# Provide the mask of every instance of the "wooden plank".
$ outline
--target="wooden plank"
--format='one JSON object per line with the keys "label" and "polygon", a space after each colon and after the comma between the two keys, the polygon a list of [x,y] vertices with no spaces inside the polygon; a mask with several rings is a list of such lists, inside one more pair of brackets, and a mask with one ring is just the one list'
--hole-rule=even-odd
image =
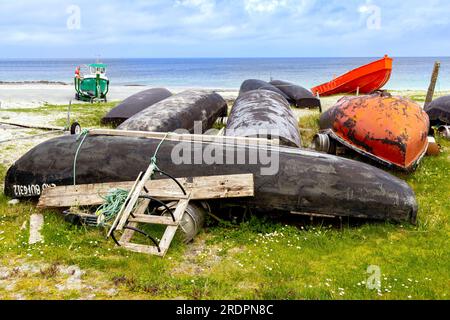
{"label": "wooden plank", "polygon": [[[254,196],[254,180],[252,174],[245,174],[241,175],[232,175],[186,178],[177,179],[189,194],[190,192],[192,200],[201,200],[227,198],[248,197]],[[113,189],[119,189],[130,190],[136,182],[121,182],[119,183],[113,183],[93,184],[72,186],[63,186],[52,188],[48,188],[44,190],[39,200],[38,207],[42,208],[47,207],[57,208],[62,207],[83,206],[100,205],[104,202],[104,197]],[[181,190],[172,179],[146,181],[146,187],[149,192],[149,196],[156,197],[164,201],[177,200],[182,196]]]}
{"label": "wooden plank", "polygon": [[29,228],[30,233],[29,238],[29,244],[35,244],[39,242],[43,242],[45,240],[44,239],[41,233],[42,228],[44,224],[44,216],[41,214],[32,214],[30,217],[30,224]]}
{"label": "wooden plank", "polygon": [[[132,186],[131,191],[128,195],[125,202],[123,204],[121,208],[120,212],[123,212],[125,206],[131,194],[135,189],[142,176],[142,171],[138,176],[138,177]],[[120,214],[118,214],[115,219],[107,235],[107,237],[110,237],[113,231],[114,232],[116,228],[116,227],[119,222],[121,217]]]}
{"label": "wooden plank", "polygon": [[[134,230],[126,229],[125,229],[120,239],[119,243],[126,243],[130,242],[135,232]],[[136,228],[138,227],[138,223],[134,222],[130,222],[127,226],[133,227]]]}
{"label": "wooden plank", "polygon": [[129,193],[130,198],[124,209],[119,212],[118,216],[120,216],[119,221],[117,225],[116,230],[122,230],[126,224],[130,214],[131,214],[140,195],[145,186],[147,181],[151,178],[155,170],[155,166],[152,162],[149,166],[144,174],[140,180],[137,184],[135,190]]}
{"label": "wooden plank", "polygon": [[119,241],[121,242],[118,243],[124,248],[133,252],[148,254],[160,256],[164,256],[165,252],[161,249],[161,252],[158,252],[158,250],[156,246],[145,245],[132,243],[124,242]]}
{"label": "wooden plank", "polygon": [[187,198],[179,200],[176,208],[173,214],[176,222],[174,223],[171,217],[146,216],[141,214],[137,214],[138,212],[142,213],[146,211],[142,209],[142,204],[136,211],[135,218],[128,219],[128,222],[136,226],[138,222],[157,224],[164,224],[166,225],[171,224],[166,229],[162,237],[159,246],[160,250],[159,252],[157,247],[152,245],[144,245],[127,242],[132,238],[132,234],[125,237],[123,235],[119,243],[122,247],[126,249],[134,252],[155,255],[163,257],[166,254],[178,228],[179,223],[181,220],[190,201],[190,195]]}
{"label": "wooden plank", "polygon": [[0,124],[4,124],[7,125],[20,127],[24,128],[37,129],[46,130],[57,131],[61,131],[65,129],[64,127],[50,126],[40,125],[36,125],[21,123],[6,121],[2,121],[4,120],[0,121]]}
{"label": "wooden plank", "polygon": [[[171,243],[175,235],[178,228],[178,226],[168,226],[161,239],[159,246],[162,252],[162,256],[164,256],[168,250]],[[187,207],[189,203],[190,199],[183,199],[179,201],[174,213],[174,216],[176,221],[180,221],[182,218]]]}
{"label": "wooden plank", "polygon": [[115,136],[134,137],[158,139],[163,139],[171,141],[187,141],[210,142],[216,142],[221,143],[225,142],[238,144],[255,145],[279,145],[279,141],[261,138],[241,137],[211,135],[186,134],[166,133],[122,130],[106,129],[91,129],[89,132],[90,135],[106,135]]}
{"label": "wooden plank", "polygon": [[135,217],[131,217],[127,220],[130,222],[144,223],[151,224],[163,225],[172,226],[178,226],[179,222],[174,222],[171,216],[165,216],[145,215],[140,215],[134,214]]}
{"label": "wooden plank", "polygon": [[[145,212],[147,208],[150,203],[150,199],[145,199],[143,200],[142,200],[138,207],[135,211],[134,214],[139,215],[143,215]],[[129,242],[133,236],[135,232],[134,230],[126,229],[125,229],[121,237],[120,241],[125,242]],[[136,228],[138,227],[138,223],[134,222],[130,222],[127,226],[133,227]]]}

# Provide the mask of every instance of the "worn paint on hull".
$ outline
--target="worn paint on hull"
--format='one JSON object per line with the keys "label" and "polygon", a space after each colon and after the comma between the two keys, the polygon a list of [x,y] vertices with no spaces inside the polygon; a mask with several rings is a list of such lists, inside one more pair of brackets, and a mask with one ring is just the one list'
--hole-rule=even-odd
{"label": "worn paint on hull", "polygon": [[408,99],[400,97],[394,97],[385,93],[375,93],[375,94],[357,97],[345,97],[339,100],[336,105],[321,116],[320,123],[320,128],[336,140],[360,153],[387,165],[409,171],[415,167],[425,154],[428,146],[427,136],[429,128],[429,120],[427,115],[418,104]]}
{"label": "worn paint on hull", "polygon": [[[227,200],[226,204],[242,206],[263,210],[276,210],[287,211],[399,221],[416,221],[417,205],[413,191],[405,182],[381,170],[366,164],[325,154],[288,147],[231,145],[224,143],[186,142],[182,143],[168,138],[162,145],[158,154],[158,166],[163,170],[177,177],[213,176],[219,174],[254,174],[255,196],[251,198]],[[155,139],[103,136],[87,136],[80,150],[77,162],[77,183],[82,184],[127,181],[135,180],[140,171],[146,170],[160,140]],[[43,185],[71,185],[73,181],[73,163],[76,150],[80,142],[73,136],[64,136],[44,142],[31,150],[21,158],[8,170],[5,181],[5,193],[10,196],[20,198],[37,196]],[[236,159],[244,155],[244,159],[258,158],[262,151],[277,158],[278,170],[270,175],[262,175],[262,169],[269,167],[259,161],[255,164],[236,164]],[[223,155],[222,164],[218,161],[208,164],[203,161],[194,164],[197,155],[204,156],[211,152],[212,146]],[[177,163],[172,155],[179,153],[180,146],[191,151],[187,153],[192,163]],[[31,190],[34,185],[35,194],[22,191]]]}
{"label": "worn paint on hull", "polygon": [[321,103],[319,99],[313,95],[310,91],[300,86],[287,82],[279,80],[274,80],[269,83],[276,87],[288,96],[289,102],[297,107],[302,108],[310,108],[321,107]]}
{"label": "worn paint on hull", "polygon": [[219,117],[227,116],[227,102],[219,95],[211,91],[189,90],[172,96],[146,109],[135,115],[120,125],[118,129],[122,130],[137,131],[164,132],[170,132],[181,129],[187,130],[192,133],[194,130],[195,121],[201,121],[203,131],[210,129]]}
{"label": "worn paint on hull", "polygon": [[162,88],[153,88],[146,90],[142,91],[131,96],[124,100],[109,112],[102,118],[102,124],[110,124],[119,125],[136,114],[173,95],[169,90]]}
{"label": "worn paint on hull", "polygon": [[301,140],[298,128],[298,123],[287,101],[279,94],[271,91],[263,90],[253,90],[245,93],[239,96],[235,102],[228,119],[225,135],[230,136],[253,137],[267,138],[269,134],[271,139],[279,139],[281,144],[294,147],[301,147]]}
{"label": "worn paint on hull", "polygon": [[282,91],[276,87],[269,83],[261,80],[253,79],[249,79],[247,80],[246,80],[242,83],[240,88],[239,95],[242,95],[250,91],[259,90],[265,90],[274,92],[280,94],[284,99],[289,100],[289,97]]}
{"label": "worn paint on hull", "polygon": [[431,125],[435,126],[444,125],[450,125],[450,96],[445,96],[434,100],[429,104],[425,107],[425,111],[428,115],[430,119]]}

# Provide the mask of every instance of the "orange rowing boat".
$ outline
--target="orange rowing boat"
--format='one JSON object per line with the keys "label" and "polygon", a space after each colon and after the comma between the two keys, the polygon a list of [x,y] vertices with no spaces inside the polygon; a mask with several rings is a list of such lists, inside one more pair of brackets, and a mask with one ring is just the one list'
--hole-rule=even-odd
{"label": "orange rowing boat", "polygon": [[414,170],[427,151],[428,145],[429,117],[417,103],[406,98],[393,96],[385,92],[377,93],[355,97],[342,97],[335,106],[323,113],[320,119],[321,134],[326,135],[339,143],[389,167],[393,167],[408,171]]}
{"label": "orange rowing boat", "polygon": [[389,81],[392,70],[393,59],[385,55],[385,57],[381,59],[360,67],[338,77],[327,83],[312,88],[311,90],[315,95],[328,96],[338,94],[347,94],[359,92],[359,93],[366,94],[380,89]]}

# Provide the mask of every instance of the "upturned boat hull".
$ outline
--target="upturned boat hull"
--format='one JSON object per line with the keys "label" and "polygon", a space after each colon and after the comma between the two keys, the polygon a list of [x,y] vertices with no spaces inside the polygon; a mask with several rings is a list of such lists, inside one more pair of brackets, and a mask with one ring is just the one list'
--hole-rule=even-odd
{"label": "upturned boat hull", "polygon": [[287,82],[279,80],[274,80],[269,83],[276,87],[289,97],[289,102],[297,107],[302,108],[317,108],[315,107],[321,108],[321,104],[320,100],[316,97],[308,90],[300,86]]}
{"label": "upturned boat hull", "polygon": [[250,91],[259,90],[266,90],[274,92],[280,94],[284,99],[289,100],[289,97],[282,91],[276,87],[269,83],[261,80],[253,79],[249,79],[244,81],[241,85],[240,89],[239,94],[240,95],[244,94]]}
{"label": "upturned boat hull", "polygon": [[131,96],[124,100],[118,105],[105,115],[102,119],[102,124],[108,124],[119,125],[136,114],[173,95],[169,90],[162,88],[153,88],[146,90],[142,91]]}
{"label": "upturned boat hull", "polygon": [[298,123],[287,101],[280,95],[274,92],[266,90],[253,90],[245,93],[239,96],[235,102],[228,118],[225,135],[230,136],[270,138],[271,139],[279,139],[282,145],[297,147],[301,147],[301,140],[298,128]]}
{"label": "upturned boat hull", "polygon": [[426,152],[428,145],[427,135],[429,128],[429,120],[427,115],[418,104],[408,99],[400,97],[393,97],[389,94],[383,93],[375,93],[375,94],[357,97],[345,97],[339,100],[336,105],[321,115],[320,123],[321,131],[346,146],[358,152],[387,166],[409,171],[415,168]]}
{"label": "upturned boat hull", "polygon": [[[233,145],[228,143],[182,142],[168,138],[162,144],[157,156],[159,168],[176,177],[192,177],[250,173],[254,174],[255,196],[251,198],[227,200],[227,204],[241,206],[263,210],[275,210],[399,221],[416,221],[417,205],[413,191],[405,182],[381,170],[362,163],[329,155],[292,148],[268,146]],[[161,140],[157,139],[105,136],[87,136],[80,150],[76,163],[76,180],[78,184],[130,181],[135,180],[140,171],[145,171]],[[47,141],[34,148],[17,161],[7,172],[5,183],[5,194],[18,198],[38,197],[42,189],[50,186],[72,185],[74,176],[74,157],[80,143],[75,136],[64,136]],[[260,159],[254,162],[248,159]],[[261,157],[266,152],[267,158]],[[216,157],[213,162],[210,157]]]}
{"label": "upturned boat hull", "polygon": [[425,107],[425,111],[428,115],[432,126],[450,125],[450,96],[445,96],[434,100],[429,104]]}
{"label": "upturned boat hull", "polygon": [[227,102],[219,95],[211,91],[187,90],[158,102],[150,108],[145,109],[124,122],[117,128],[121,130],[159,132],[170,132],[182,129],[187,130],[192,133],[197,122],[201,122],[201,126],[203,131],[210,129],[219,117],[223,117],[227,115]]}

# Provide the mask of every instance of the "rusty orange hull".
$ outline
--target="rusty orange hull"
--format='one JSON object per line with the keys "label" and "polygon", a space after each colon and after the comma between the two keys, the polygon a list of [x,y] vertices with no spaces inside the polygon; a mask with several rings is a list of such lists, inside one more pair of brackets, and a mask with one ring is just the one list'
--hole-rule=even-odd
{"label": "rusty orange hull", "polygon": [[429,130],[429,118],[419,105],[411,100],[382,93],[357,97],[345,97],[339,100],[335,106],[322,115],[320,122],[321,129],[331,137],[346,146],[351,148],[360,153],[378,161],[388,166],[408,170],[414,169],[427,151],[428,143],[427,134]]}
{"label": "rusty orange hull", "polygon": [[315,95],[319,94],[321,96],[328,96],[338,94],[343,94],[354,93],[358,91],[363,94],[369,93],[381,89],[389,80],[391,75],[393,62],[392,58],[385,56],[384,58],[363,66],[362,66],[336,78],[329,82],[312,88],[311,90]]}

